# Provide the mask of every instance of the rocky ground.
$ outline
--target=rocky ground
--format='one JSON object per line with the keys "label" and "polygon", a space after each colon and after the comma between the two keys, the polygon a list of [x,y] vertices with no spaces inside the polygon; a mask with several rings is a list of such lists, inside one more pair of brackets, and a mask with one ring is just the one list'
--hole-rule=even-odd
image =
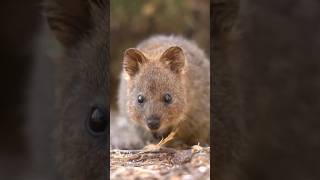
{"label": "rocky ground", "polygon": [[128,180],[137,180],[141,179],[146,180],[194,180],[205,180],[210,179],[210,147],[203,147],[195,145],[191,149],[179,150],[168,148],[163,148],[151,150],[126,150],[112,149],[110,152],[110,176],[112,180],[119,180],[123,179]]}

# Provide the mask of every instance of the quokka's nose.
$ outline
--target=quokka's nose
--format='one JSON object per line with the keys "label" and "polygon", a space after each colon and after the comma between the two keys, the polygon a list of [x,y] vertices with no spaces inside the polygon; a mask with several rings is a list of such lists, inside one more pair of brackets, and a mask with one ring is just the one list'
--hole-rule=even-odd
{"label": "quokka's nose", "polygon": [[153,130],[157,130],[160,126],[160,118],[156,116],[152,116],[148,118],[147,121],[147,125],[149,128],[149,129]]}

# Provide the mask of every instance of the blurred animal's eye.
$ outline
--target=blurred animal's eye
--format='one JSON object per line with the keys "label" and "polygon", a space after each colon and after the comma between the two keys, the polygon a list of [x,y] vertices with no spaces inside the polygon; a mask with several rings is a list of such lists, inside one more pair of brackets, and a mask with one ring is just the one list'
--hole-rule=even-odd
{"label": "blurred animal's eye", "polygon": [[168,94],[168,93],[164,95],[164,101],[165,103],[170,104],[172,102],[172,98],[170,94]]}
{"label": "blurred animal's eye", "polygon": [[144,102],[144,97],[142,95],[138,95],[138,96],[137,100],[139,104],[145,103]]}
{"label": "blurred animal's eye", "polygon": [[86,125],[88,131],[91,135],[98,136],[102,134],[106,131],[107,125],[106,109],[104,107],[96,106],[94,107],[93,107],[88,117]]}

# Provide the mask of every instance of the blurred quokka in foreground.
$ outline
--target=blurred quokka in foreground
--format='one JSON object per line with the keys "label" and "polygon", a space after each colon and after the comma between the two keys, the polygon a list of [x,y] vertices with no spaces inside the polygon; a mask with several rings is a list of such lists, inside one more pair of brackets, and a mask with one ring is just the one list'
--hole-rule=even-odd
{"label": "blurred quokka in foreground", "polygon": [[213,148],[214,180],[268,180],[283,179],[298,180],[303,179],[316,180],[320,179],[320,139],[320,120],[320,60],[320,33],[319,28],[320,8],[320,2],[316,0],[305,1],[301,0],[281,1],[275,0],[243,0],[239,1],[229,0],[214,1],[213,10],[214,15],[213,36],[215,49],[213,49],[213,106]]}
{"label": "blurred quokka in foreground", "polygon": [[108,56],[108,36],[109,22],[108,15],[109,5],[107,0],[49,0],[44,2],[45,24],[36,50],[35,65],[31,79],[31,85],[29,93],[29,114],[28,131],[30,142],[30,151],[32,155],[28,175],[25,179],[72,179],[83,180],[106,179],[107,143],[108,143],[107,132],[109,122],[108,89],[107,66]]}
{"label": "blurred quokka in foreground", "polygon": [[210,104],[209,98],[210,96],[210,74],[209,70],[210,66],[209,62],[203,51],[193,43],[181,37],[169,36],[154,36],[142,42],[135,48],[127,49],[124,54],[123,63],[123,70],[119,92],[119,102],[120,115],[131,123],[136,124],[142,141],[141,145],[145,145],[149,142],[157,142],[163,138],[166,138],[172,131],[177,130],[175,137],[168,143],[171,147],[179,144],[192,145],[199,143],[203,145],[209,144]]}

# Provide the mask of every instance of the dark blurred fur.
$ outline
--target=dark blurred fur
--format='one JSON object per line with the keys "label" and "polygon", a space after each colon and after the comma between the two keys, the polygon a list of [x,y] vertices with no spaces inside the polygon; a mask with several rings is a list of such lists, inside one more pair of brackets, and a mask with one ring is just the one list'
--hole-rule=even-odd
{"label": "dark blurred fur", "polygon": [[25,109],[25,96],[27,83],[27,78],[29,75],[33,57],[32,56],[33,43],[32,42],[33,37],[37,34],[37,27],[39,19],[39,9],[36,5],[39,0],[22,1],[24,0],[2,0],[0,3],[0,21],[2,25],[0,32],[0,80],[2,83],[0,92],[0,112],[1,116],[0,137],[0,141],[1,145],[0,150],[0,175],[1,179],[16,179],[24,177],[22,171],[23,167],[28,164],[28,152],[26,148],[26,138],[24,135],[24,128],[26,117],[24,113]]}
{"label": "dark blurred fur", "polygon": [[[222,1],[214,0],[213,7],[214,24],[213,29],[213,84],[212,88],[213,112],[213,153],[214,173],[215,179],[239,179],[243,180],[254,179],[319,179],[320,152],[320,123],[319,119],[320,115],[320,63],[319,59],[320,37],[319,26],[320,10],[320,2],[313,0],[308,1],[298,0],[286,0],[282,1],[274,0],[257,1],[251,0],[242,0],[238,5],[236,1]],[[236,8],[229,12],[230,8],[239,6],[239,13]]]}
{"label": "dark blurred fur", "polygon": [[33,158],[31,162],[30,179],[70,179],[105,179],[108,155],[107,150],[108,139],[107,134],[95,137],[88,133],[85,124],[92,106],[97,105],[103,105],[109,115],[108,96],[108,89],[107,60],[109,59],[108,48],[109,21],[108,17],[109,5],[108,0],[49,0],[44,3],[44,14],[48,23],[44,25],[43,32],[39,40],[39,44],[36,51],[37,55],[30,91],[29,117],[30,121],[28,131],[30,135],[31,149],[33,153]]}

